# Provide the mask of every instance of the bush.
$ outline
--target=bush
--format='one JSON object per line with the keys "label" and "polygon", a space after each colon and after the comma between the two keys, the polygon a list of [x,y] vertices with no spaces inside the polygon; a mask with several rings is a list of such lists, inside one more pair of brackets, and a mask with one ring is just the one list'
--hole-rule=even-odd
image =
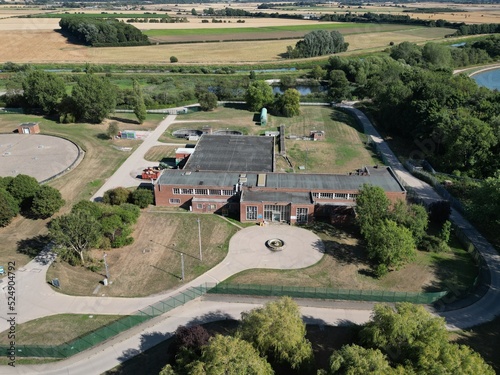
{"label": "bush", "polygon": [[419,246],[422,250],[430,252],[438,253],[445,252],[449,251],[450,249],[446,242],[441,239],[441,238],[434,236],[429,235],[425,235],[421,241],[420,240]]}
{"label": "bush", "polygon": [[120,205],[129,201],[130,195],[130,191],[122,187],[116,187],[118,188],[111,189],[105,192],[103,196],[103,202],[107,204],[114,205]]}
{"label": "bush", "polygon": [[170,58],[170,62],[172,63],[176,63],[178,62],[178,58],[174,56],[171,56]]}
{"label": "bush", "polygon": [[138,189],[132,192],[131,197],[131,202],[135,205],[142,209],[147,207],[151,204],[153,204],[154,199],[152,190],[141,188]]}

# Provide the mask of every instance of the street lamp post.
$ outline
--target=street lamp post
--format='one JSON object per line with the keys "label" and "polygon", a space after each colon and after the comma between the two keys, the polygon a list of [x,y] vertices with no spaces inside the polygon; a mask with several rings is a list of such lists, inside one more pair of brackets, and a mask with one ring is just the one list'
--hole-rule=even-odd
{"label": "street lamp post", "polygon": [[181,251],[181,280],[184,281],[184,255]]}
{"label": "street lamp post", "polygon": [[198,227],[199,243],[199,258],[201,262],[202,260],[202,253],[201,236],[201,227],[200,220],[201,219],[197,218]]}
{"label": "street lamp post", "polygon": [[107,281],[109,284],[110,278],[108,266],[106,259],[107,255],[105,252],[103,256],[104,261],[106,276]]}

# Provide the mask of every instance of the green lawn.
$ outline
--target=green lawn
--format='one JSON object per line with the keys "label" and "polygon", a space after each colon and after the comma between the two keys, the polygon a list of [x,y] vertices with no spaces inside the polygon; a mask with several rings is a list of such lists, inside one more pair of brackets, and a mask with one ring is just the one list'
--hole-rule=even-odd
{"label": "green lawn", "polygon": [[[101,327],[109,324],[123,317],[116,315],[96,315],[60,314],[37,319],[24,323],[16,325],[16,344],[21,345],[58,345],[69,342],[85,334],[96,330]],[[0,333],[0,344],[5,345],[9,343],[6,330],[5,332]]]}

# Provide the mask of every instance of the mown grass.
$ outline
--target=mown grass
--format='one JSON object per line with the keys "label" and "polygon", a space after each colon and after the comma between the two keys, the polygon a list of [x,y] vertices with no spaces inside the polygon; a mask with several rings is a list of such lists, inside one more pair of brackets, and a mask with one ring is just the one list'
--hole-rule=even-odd
{"label": "mown grass", "polygon": [[448,290],[452,287],[454,291],[464,292],[471,287],[478,273],[477,268],[472,259],[455,241],[452,245],[450,252],[438,254],[422,251],[418,251],[416,260],[397,271],[393,271],[381,279],[375,278],[371,269],[371,264],[367,257],[365,245],[359,238],[357,231],[353,228],[342,230],[328,224],[318,222],[310,227],[322,240],[326,249],[325,256],[316,264],[306,268],[297,270],[275,270],[259,269],[247,270],[230,277],[224,282],[238,284],[250,284],[294,286],[358,290],[383,290],[403,292],[432,292]]}
{"label": "mown grass", "polygon": [[[44,317],[16,325],[16,344],[21,345],[58,345],[69,342],[89,332],[94,331],[115,321],[123,317],[118,315],[99,315],[62,314]],[[0,345],[5,345],[9,343],[6,330],[0,334]]]}

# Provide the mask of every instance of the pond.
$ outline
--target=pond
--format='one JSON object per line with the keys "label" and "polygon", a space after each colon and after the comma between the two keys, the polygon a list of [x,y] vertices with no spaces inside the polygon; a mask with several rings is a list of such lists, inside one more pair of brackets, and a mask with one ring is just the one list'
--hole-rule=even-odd
{"label": "pond", "polygon": [[[327,88],[326,86],[318,85],[298,85],[294,87],[291,88],[295,88],[298,91],[300,95],[305,95],[321,93],[326,93],[328,89]],[[283,94],[286,89],[288,89],[280,86],[273,86],[273,93],[276,94],[276,93]]]}
{"label": "pond", "polygon": [[471,76],[476,82],[480,86],[488,88],[492,90],[500,90],[500,68],[498,68],[478,73]]}

